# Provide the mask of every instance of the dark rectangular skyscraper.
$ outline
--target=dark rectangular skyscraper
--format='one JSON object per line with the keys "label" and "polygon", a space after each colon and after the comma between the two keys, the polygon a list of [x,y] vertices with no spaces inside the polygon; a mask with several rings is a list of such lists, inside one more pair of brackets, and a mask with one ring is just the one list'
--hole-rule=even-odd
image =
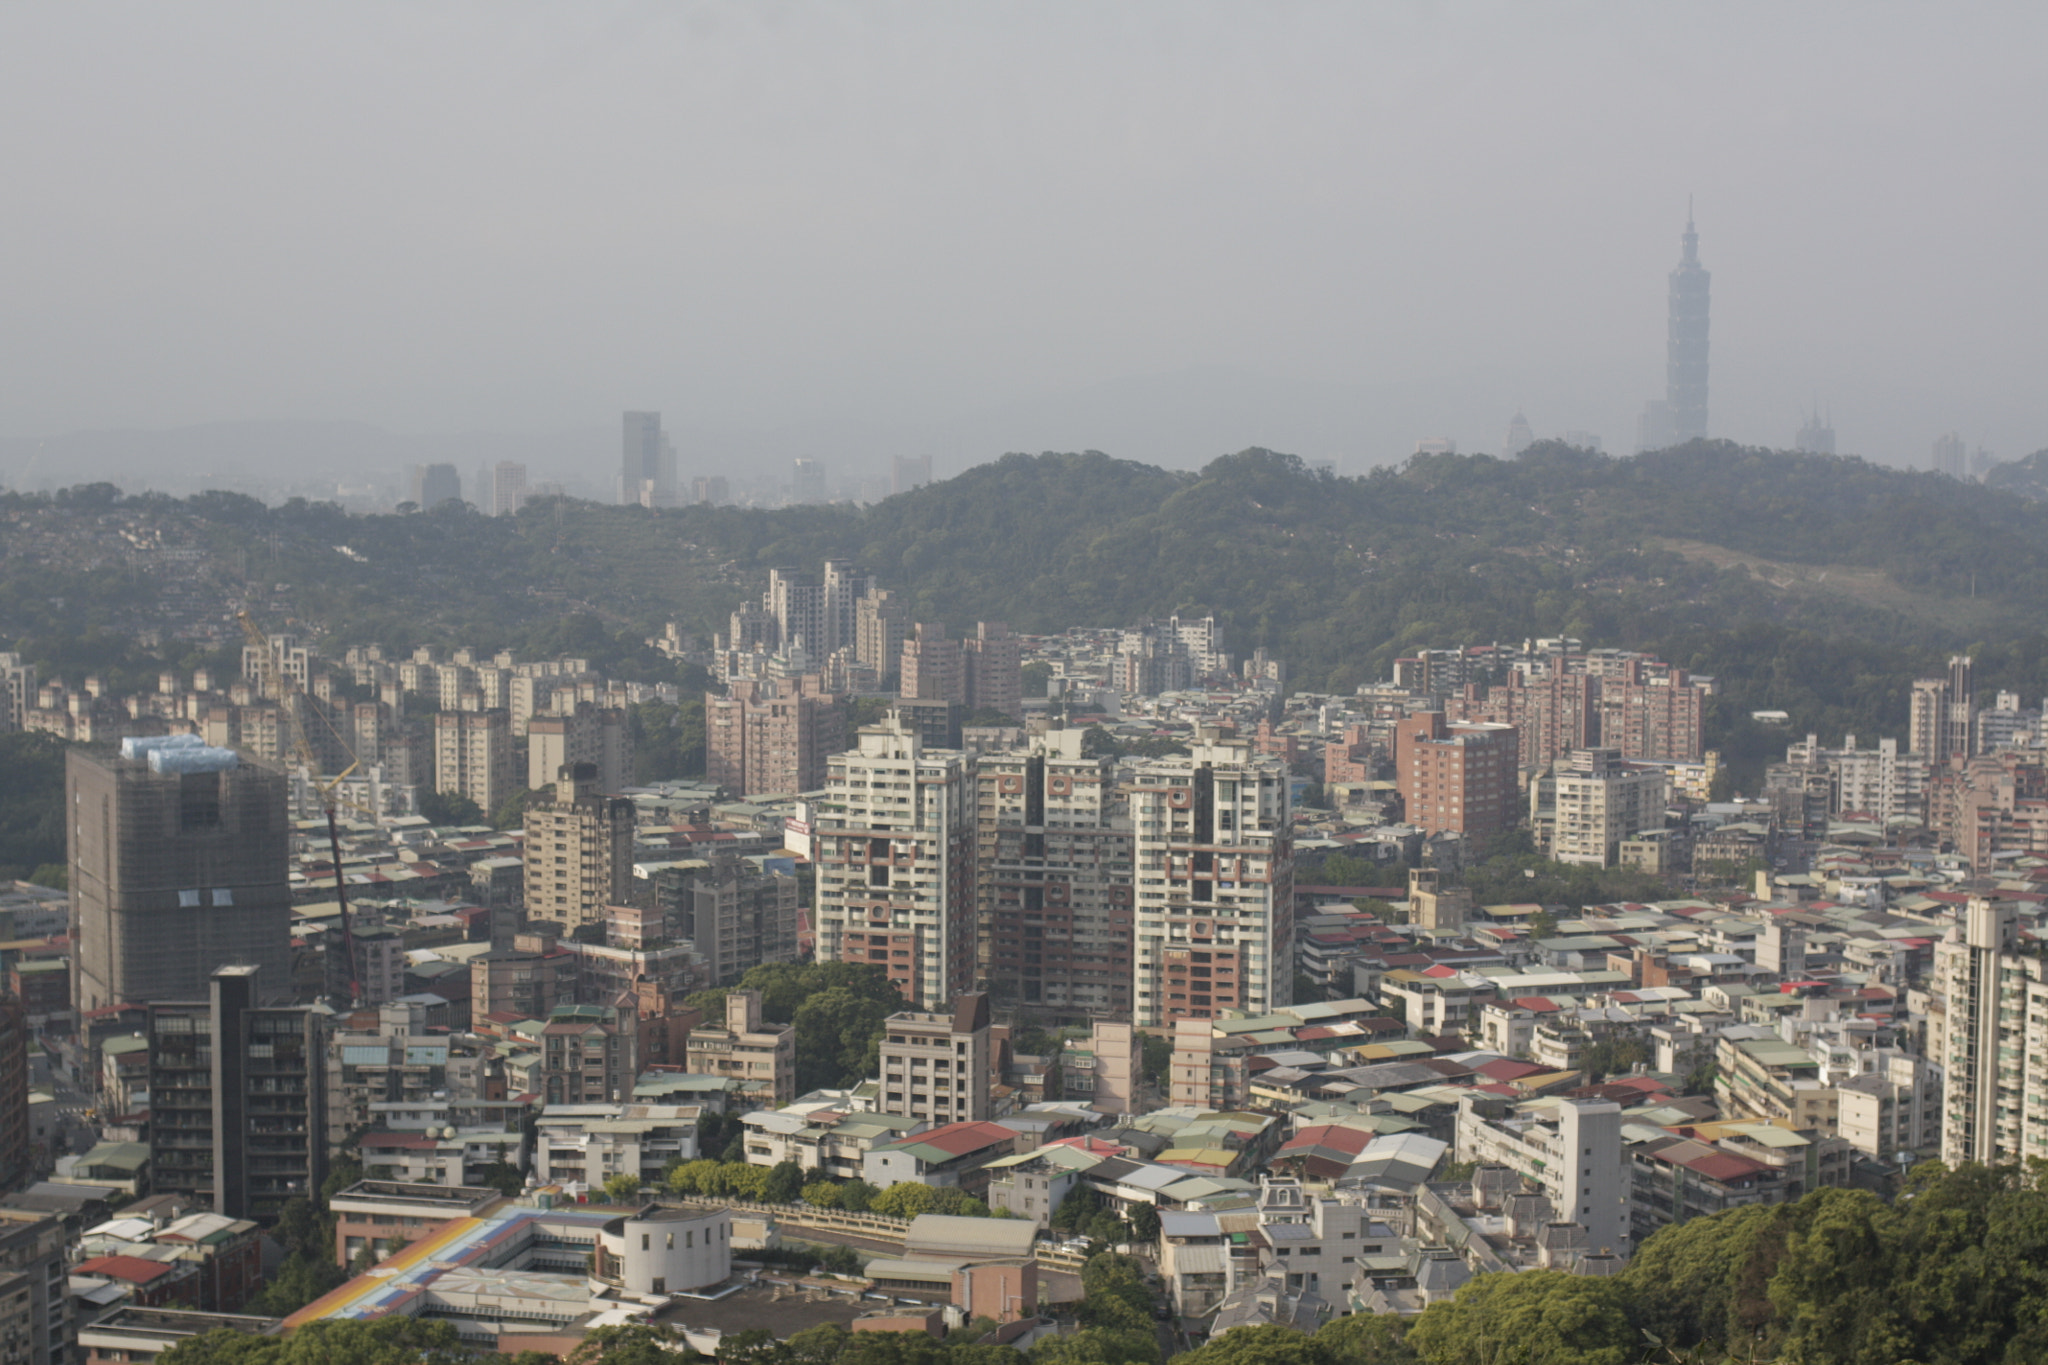
{"label": "dark rectangular skyscraper", "polygon": [[152,1004],[149,1016],[153,1183],[157,1193],[178,1193],[209,1200],[214,1211],[235,1218],[275,1219],[288,1199],[315,1196],[326,1175],[324,1016],[317,1007],[259,1007],[254,996],[255,969],[235,964],[214,972],[202,1002]]}
{"label": "dark rectangular skyscraper", "polygon": [[662,431],[660,412],[629,412],[623,415],[622,452],[619,498],[621,505],[641,504],[654,507],[675,505],[677,476],[674,450]]}
{"label": "dark rectangular skyscraper", "polygon": [[231,752],[194,745],[169,758],[128,742],[134,753],[126,758],[74,749],[67,756],[65,803],[74,944],[74,1000],[82,1012],[114,1004],[204,998],[213,972],[228,963],[259,968],[258,989],[264,998],[291,997],[287,781],[283,773],[241,760]]}

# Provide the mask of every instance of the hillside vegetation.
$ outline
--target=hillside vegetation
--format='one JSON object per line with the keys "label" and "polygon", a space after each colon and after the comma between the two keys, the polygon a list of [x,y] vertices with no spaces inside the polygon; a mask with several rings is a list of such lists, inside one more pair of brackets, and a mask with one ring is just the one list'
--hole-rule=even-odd
{"label": "hillside vegetation", "polygon": [[1960,649],[1978,656],[1980,688],[2010,687],[2037,701],[2048,682],[2048,507],[2012,492],[1843,458],[1700,444],[1627,459],[1541,444],[1513,462],[1482,456],[1421,457],[1361,478],[1333,479],[1286,455],[1251,449],[1186,474],[1090,454],[1014,455],[875,506],[651,511],[551,500],[495,520],[453,504],[424,514],[358,517],[304,501],[273,509],[231,494],[121,500],[107,487],[5,501],[0,632],[58,668],[77,666],[70,622],[101,627],[104,652],[122,623],[108,599],[145,603],[156,585],[116,563],[51,567],[17,558],[14,543],[51,521],[137,514],[205,552],[213,589],[315,627],[330,648],[374,640],[396,648],[429,642],[587,653],[626,676],[671,676],[670,666],[639,643],[669,619],[707,633],[778,564],[811,567],[826,556],[857,560],[907,597],[922,620],[1001,619],[1030,632],[1179,612],[1218,615],[1236,653],[1262,644],[1291,663],[1296,688],[1343,691],[1386,675],[1392,658],[1418,648],[1552,635],[1652,651],[1724,683],[1712,735],[1745,768],[1784,741],[1749,725],[1751,709],[1787,710],[1797,732],[1903,733],[1908,683]]}

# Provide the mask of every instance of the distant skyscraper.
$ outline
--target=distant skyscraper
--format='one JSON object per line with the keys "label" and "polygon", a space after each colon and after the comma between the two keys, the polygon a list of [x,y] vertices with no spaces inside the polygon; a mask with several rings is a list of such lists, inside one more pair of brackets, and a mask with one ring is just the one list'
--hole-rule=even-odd
{"label": "distant skyscraper", "polygon": [[1535,442],[1533,430],[1522,412],[1517,411],[1511,419],[1503,449],[1504,458],[1513,459]]}
{"label": "distant skyscraper", "polygon": [[1667,400],[1670,406],[1674,435],[1679,443],[1706,438],[1708,432],[1709,322],[1710,274],[1698,260],[1698,237],[1689,212],[1680,264],[1670,273],[1667,354]]}
{"label": "distant skyscraper", "polygon": [[1956,433],[1951,432],[1943,435],[1932,446],[1932,468],[1937,472],[1944,473],[1959,480],[1968,477],[1968,453],[1966,445]]}
{"label": "distant skyscraper", "polygon": [[662,432],[659,412],[629,412],[624,413],[619,501],[623,505],[639,504],[652,507],[671,506],[675,504],[677,481],[675,451]]}
{"label": "distant skyscraper", "polygon": [[527,468],[522,462],[498,461],[490,472],[490,482],[487,488],[488,504],[483,508],[489,515],[504,516],[516,513],[527,498]]}
{"label": "distant skyscraper", "polygon": [[1654,450],[1705,438],[1708,430],[1709,324],[1710,273],[1699,263],[1697,234],[1689,211],[1680,263],[1669,274],[1667,341],[1667,391],[1664,398],[1647,403],[1638,429],[1638,450]]}
{"label": "distant skyscraper", "polygon": [[461,481],[459,473],[453,464],[426,464],[411,466],[409,472],[409,497],[420,511],[425,511],[445,501],[459,501],[461,497]]}
{"label": "distant skyscraper", "polygon": [[1799,429],[1795,439],[1795,449],[1800,452],[1832,455],[1836,453],[1835,431],[1830,424],[1816,411]]}
{"label": "distant skyscraper", "polygon": [[823,503],[827,500],[826,474],[823,462],[815,459],[796,458],[793,462],[790,502],[793,506]]}
{"label": "distant skyscraper", "polygon": [[896,456],[893,460],[892,493],[900,494],[932,482],[932,464],[930,455],[917,456]]}

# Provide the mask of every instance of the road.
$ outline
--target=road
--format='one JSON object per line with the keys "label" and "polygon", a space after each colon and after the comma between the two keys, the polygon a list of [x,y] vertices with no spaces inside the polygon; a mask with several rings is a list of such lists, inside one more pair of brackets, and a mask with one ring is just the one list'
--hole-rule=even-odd
{"label": "road", "polygon": [[57,1135],[52,1156],[80,1154],[90,1150],[99,1140],[98,1130],[86,1117],[96,1103],[91,1095],[78,1089],[71,1079],[69,1069],[54,1055],[48,1060],[38,1062],[33,1083],[51,1093],[58,1109]]}

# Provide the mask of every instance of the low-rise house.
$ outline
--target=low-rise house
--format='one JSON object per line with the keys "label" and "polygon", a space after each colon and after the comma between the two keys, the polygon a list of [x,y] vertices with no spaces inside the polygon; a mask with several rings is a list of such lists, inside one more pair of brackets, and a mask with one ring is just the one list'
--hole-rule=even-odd
{"label": "low-rise house", "polygon": [[423,1238],[455,1217],[479,1217],[503,1197],[490,1188],[377,1180],[363,1180],[337,1193],[328,1202],[328,1210],[336,1217],[335,1254],[337,1264],[347,1268],[366,1249],[379,1261],[390,1253],[392,1243],[409,1244]]}
{"label": "low-rise house", "polygon": [[630,1104],[549,1105],[536,1120],[534,1175],[540,1185],[579,1181],[597,1187],[610,1175],[637,1175],[646,1185],[656,1184],[671,1164],[698,1158],[697,1128],[702,1112],[697,1106]]}
{"label": "low-rise house", "polygon": [[994,1123],[971,1122],[951,1124],[871,1148],[863,1160],[863,1178],[881,1188],[904,1181],[959,1188],[976,1195],[988,1185],[988,1163],[1015,1152],[1020,1140],[1018,1133]]}
{"label": "low-rise house", "polygon": [[901,1115],[846,1111],[827,1102],[818,1106],[794,1105],[782,1110],[762,1110],[743,1115],[745,1160],[750,1164],[772,1167],[784,1161],[795,1161],[803,1169],[842,1179],[862,1177],[868,1155],[878,1146],[893,1143],[928,1130],[926,1121]]}
{"label": "low-rise house", "polygon": [[282,1319],[235,1314],[146,1307],[130,1302],[93,1319],[78,1330],[78,1346],[83,1365],[147,1365],[186,1339],[218,1330],[228,1330],[244,1336],[276,1336],[282,1329]]}

